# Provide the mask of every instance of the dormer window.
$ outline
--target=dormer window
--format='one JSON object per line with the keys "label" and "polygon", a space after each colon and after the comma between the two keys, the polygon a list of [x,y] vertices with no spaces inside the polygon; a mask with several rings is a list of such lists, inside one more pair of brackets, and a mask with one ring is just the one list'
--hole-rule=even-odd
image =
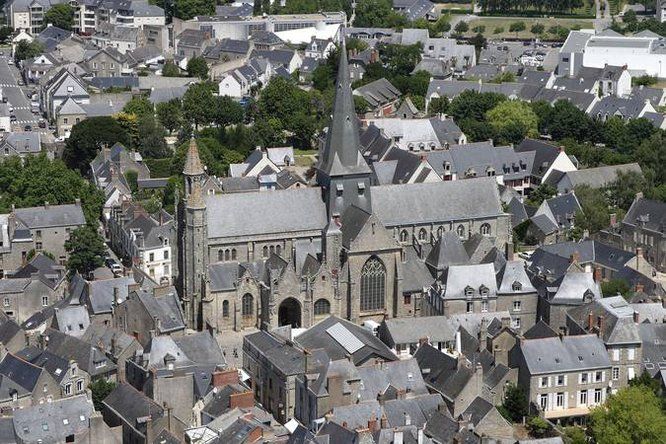
{"label": "dormer window", "polygon": [[464,291],[467,298],[469,298],[473,297],[474,293],[474,289],[470,286],[467,286]]}
{"label": "dormer window", "polygon": [[336,196],[338,197],[342,197],[344,188],[343,189],[343,184],[337,184],[336,187]]}
{"label": "dormer window", "polygon": [[364,195],[365,191],[365,183],[361,182],[358,182],[357,186],[358,188],[358,195]]}
{"label": "dormer window", "polygon": [[521,291],[522,289],[522,285],[520,282],[516,281],[514,281],[512,285],[512,290],[515,291]]}
{"label": "dormer window", "polygon": [[482,297],[488,297],[489,293],[489,289],[484,285],[483,285],[479,288],[479,292]]}

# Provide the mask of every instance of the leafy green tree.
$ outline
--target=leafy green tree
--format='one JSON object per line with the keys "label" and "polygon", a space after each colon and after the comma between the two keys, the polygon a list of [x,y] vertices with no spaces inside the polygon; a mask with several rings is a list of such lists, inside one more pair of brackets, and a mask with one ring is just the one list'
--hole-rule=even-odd
{"label": "leafy green tree", "polygon": [[432,116],[440,114],[447,114],[449,107],[449,101],[447,97],[442,97],[440,98],[434,98],[430,100],[428,107],[429,114]]}
{"label": "leafy green tree", "polygon": [[105,379],[97,379],[96,381],[92,382],[89,386],[92,394],[92,398],[95,410],[101,411],[103,406],[102,401],[116,388],[116,383],[104,380]]}
{"label": "leafy green tree", "polygon": [[662,130],[654,134],[648,139],[644,140],[635,151],[634,156],[641,166],[644,172],[650,172],[654,177],[654,183],[656,187],[666,184],[666,168],[662,167],[666,164],[666,136]]}
{"label": "leafy green tree", "polygon": [[505,95],[494,93],[480,93],[471,90],[467,90],[460,94],[452,100],[449,107],[449,111],[456,121],[461,121],[464,119],[471,119],[481,123],[485,122],[485,117],[487,112],[496,106],[501,102],[506,100]]}
{"label": "leafy green tree", "polygon": [[208,0],[158,0],[154,3],[168,11],[169,16],[173,16],[183,20],[188,20],[200,15],[209,16],[215,14],[215,2]]}
{"label": "leafy green tree", "polygon": [[469,29],[469,24],[465,21],[459,21],[454,28],[455,33],[458,34],[462,34],[466,33]]}
{"label": "leafy green tree", "polygon": [[206,125],[211,123],[215,119],[216,101],[213,94],[216,89],[215,85],[211,82],[202,82],[190,86],[185,93],[183,97],[183,113],[186,119],[193,124],[197,128],[201,125]]}
{"label": "leafy green tree", "polygon": [[74,8],[66,3],[54,4],[44,15],[43,19],[44,27],[45,27],[49,24],[67,30],[71,30],[74,20]]}
{"label": "leafy green tree", "polygon": [[492,83],[499,83],[499,84],[503,83],[514,82],[515,80],[515,76],[512,72],[508,71],[505,71],[498,74],[492,79]]}
{"label": "leafy green tree", "polygon": [[134,97],[123,107],[123,112],[136,115],[138,119],[147,116],[153,116],[154,112],[153,105],[146,97],[140,96],[142,97]]}
{"label": "leafy green tree", "polygon": [[180,74],[180,69],[176,65],[173,60],[167,60],[164,65],[162,69],[162,75],[165,77],[180,77],[181,73]]}
{"label": "leafy green tree", "polygon": [[616,180],[608,186],[606,191],[609,198],[609,202],[612,206],[620,208],[627,212],[633,201],[637,192],[642,192],[649,194],[650,185],[647,181],[644,175],[633,171],[624,173],[619,172]]}
{"label": "leafy green tree", "polygon": [[660,396],[661,388],[659,381],[652,377],[647,370],[646,370],[641,373],[641,375],[629,381],[629,385],[633,387],[643,387],[648,389],[653,392],[656,396]]}
{"label": "leafy green tree", "polygon": [[129,186],[131,191],[134,195],[138,190],[138,172],[134,170],[129,170],[125,172],[124,176]]}
{"label": "leafy green tree", "polygon": [[99,234],[94,225],[88,225],[78,228],[71,232],[68,239],[65,242],[64,246],[69,255],[67,265],[70,270],[78,272],[84,276],[88,276],[95,269],[103,265],[103,259],[106,249],[103,238]]}
{"label": "leafy green tree", "polygon": [[555,140],[560,140],[569,137],[578,140],[586,140],[590,136],[589,131],[589,118],[585,113],[577,108],[567,100],[559,100],[553,106],[548,114],[544,123],[547,130]]}
{"label": "leafy green tree", "polygon": [[188,75],[191,77],[197,77],[203,80],[207,79],[209,70],[206,61],[203,57],[193,57],[188,61],[187,66]]}
{"label": "leafy green tree", "polygon": [[611,443],[654,443],[661,442],[666,434],[666,415],[661,408],[660,401],[648,387],[630,386],[619,390],[615,395],[610,396],[603,405],[593,408],[590,415],[589,432],[596,442]]}
{"label": "leafy green tree", "polygon": [[546,183],[543,183],[533,190],[529,195],[526,203],[531,206],[536,207],[540,206],[543,201],[551,198],[557,194],[557,189],[551,185]]}
{"label": "leafy green tree", "polygon": [[14,56],[17,61],[20,61],[32,58],[37,56],[45,51],[45,46],[40,42],[34,39],[32,42],[28,42],[25,40],[21,40],[18,44],[15,51]]}
{"label": "leafy green tree", "polygon": [[164,138],[165,129],[159,124],[153,116],[147,116],[138,120],[138,133],[137,148],[144,158],[161,158],[168,157],[170,153]]}
{"label": "leafy green tree", "polygon": [[544,419],[538,416],[535,416],[527,421],[527,427],[531,435],[537,438],[541,438],[549,436],[552,431],[552,426]]}
{"label": "leafy green tree", "polygon": [[511,420],[516,423],[520,423],[524,417],[528,415],[528,399],[524,389],[520,386],[513,384],[509,384],[506,389],[502,407],[508,414]]}
{"label": "leafy green tree", "polygon": [[358,114],[364,114],[369,111],[369,106],[367,102],[364,97],[360,96],[355,96],[353,97],[354,101],[355,111]]}
{"label": "leafy green tree", "polygon": [[179,129],[183,123],[183,117],[182,106],[179,99],[173,99],[169,101],[157,104],[156,111],[159,122],[171,133]]}
{"label": "leafy green tree", "polygon": [[242,106],[228,96],[216,97],[214,120],[217,125],[223,128],[229,125],[242,123],[244,118],[244,110]]}
{"label": "leafy green tree", "polygon": [[77,170],[84,174],[88,172],[90,163],[100,149],[105,145],[111,146],[117,142],[128,145],[130,141],[127,133],[115,119],[109,116],[103,116],[88,118],[73,126],[70,136],[68,139],[63,152],[63,159],[67,166]]}
{"label": "leafy green tree", "polygon": [[517,34],[520,32],[524,31],[526,29],[526,25],[525,22],[521,21],[518,21],[511,23],[509,27],[509,32],[513,32]]}
{"label": "leafy green tree", "polygon": [[613,279],[609,281],[602,282],[601,286],[602,294],[606,297],[611,297],[619,294],[625,296],[629,294],[630,288],[627,282],[623,279]]}
{"label": "leafy green tree", "polygon": [[581,230],[588,230],[591,235],[608,226],[611,211],[604,194],[599,192],[599,190],[590,188],[589,186],[583,185],[575,188],[575,193],[583,212],[577,212],[575,216],[575,224]]}
{"label": "leafy green tree", "polygon": [[314,88],[320,91],[324,91],[329,89],[333,87],[335,79],[335,76],[332,67],[327,64],[320,64],[312,73],[312,83]]}
{"label": "leafy green tree", "polygon": [[405,16],[394,11],[390,0],[358,0],[356,8],[356,13],[354,21],[354,26],[359,27],[401,27],[407,24],[407,20]]}
{"label": "leafy green tree", "polygon": [[578,426],[565,427],[565,441],[569,444],[587,444],[587,437],[584,429]]}
{"label": "leafy green tree", "polygon": [[13,33],[13,29],[10,27],[6,26],[2,26],[1,28],[0,26],[0,42],[3,42],[9,38]]}
{"label": "leafy green tree", "polygon": [[495,27],[493,31],[493,34],[499,34],[504,33],[505,30],[503,26],[502,28],[501,26],[499,27]]}
{"label": "leafy green tree", "polygon": [[478,33],[483,34],[486,30],[486,26],[482,25],[477,25],[472,28],[472,30],[474,33]]}
{"label": "leafy green tree", "polygon": [[659,79],[655,76],[643,75],[644,76],[632,77],[632,85],[635,86],[651,86],[657,83]]}
{"label": "leafy green tree", "polygon": [[530,29],[530,31],[532,34],[539,35],[543,34],[545,31],[545,27],[544,25],[540,23],[535,23],[537,24],[532,25]]}
{"label": "leafy green tree", "polygon": [[624,14],[622,18],[623,23],[630,26],[634,26],[637,22],[637,16],[635,11],[631,9],[628,9]]}
{"label": "leafy green tree", "polygon": [[[218,140],[210,138],[199,138],[197,142],[202,163],[207,166],[207,172],[213,175],[222,176],[226,174],[230,163],[238,163],[243,161],[244,157],[241,153],[225,148]],[[172,170],[173,174],[180,174],[183,169],[186,155],[189,145],[189,141],[186,141],[178,147],[172,160]]]}
{"label": "leafy green tree", "polygon": [[498,135],[501,143],[517,143],[526,137],[534,137],[538,136],[538,119],[528,103],[520,101],[503,101],[495,107],[487,112],[486,116],[488,122]]}

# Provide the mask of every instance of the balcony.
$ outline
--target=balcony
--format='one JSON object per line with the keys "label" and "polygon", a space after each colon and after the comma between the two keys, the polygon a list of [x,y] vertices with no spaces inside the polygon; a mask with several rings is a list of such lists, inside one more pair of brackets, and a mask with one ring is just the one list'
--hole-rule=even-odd
{"label": "balcony", "polygon": [[568,417],[579,416],[584,416],[589,414],[589,407],[585,406],[571,408],[563,409],[547,410],[543,413],[546,419],[556,419]]}

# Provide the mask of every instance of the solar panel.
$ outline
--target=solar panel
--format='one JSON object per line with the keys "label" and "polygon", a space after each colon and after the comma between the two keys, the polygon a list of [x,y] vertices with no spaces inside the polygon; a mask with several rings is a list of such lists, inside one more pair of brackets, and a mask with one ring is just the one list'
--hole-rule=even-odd
{"label": "solar panel", "polygon": [[363,342],[361,341],[355,336],[345,327],[341,323],[337,323],[330,327],[326,330],[329,335],[344,348],[348,353],[353,354],[364,346]]}

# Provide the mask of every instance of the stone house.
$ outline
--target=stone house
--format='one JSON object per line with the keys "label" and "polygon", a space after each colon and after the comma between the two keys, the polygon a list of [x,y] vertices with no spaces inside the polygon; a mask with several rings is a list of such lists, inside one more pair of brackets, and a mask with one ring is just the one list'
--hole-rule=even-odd
{"label": "stone house", "polygon": [[568,334],[572,335],[585,334],[597,334],[604,344],[612,364],[610,379],[612,383],[611,392],[614,393],[620,388],[627,386],[630,380],[640,375],[642,359],[642,344],[639,330],[640,316],[624,298],[619,295],[596,300],[590,303],[569,310],[566,319]]}
{"label": "stone house", "polygon": [[538,301],[539,301],[538,294],[528,275],[524,262],[520,261],[508,261],[498,273],[497,297],[496,307],[497,311],[508,311],[511,316],[512,328],[526,331],[536,323],[537,319]]}
{"label": "stone house", "polygon": [[84,60],[84,64],[93,77],[119,77],[125,75],[129,75],[130,73],[126,56],[113,47],[105,47],[92,54]]}
{"label": "stone house", "polygon": [[50,374],[53,379],[58,385],[60,391],[58,398],[66,398],[76,396],[82,394],[86,394],[90,380],[89,375],[80,369],[75,361],[66,359],[50,352],[33,347],[28,347],[17,354],[18,358],[23,360],[43,369]]}
{"label": "stone house", "polygon": [[663,230],[666,223],[666,204],[645,198],[639,192],[621,224],[621,233],[623,248],[628,251],[641,251],[637,254],[643,257],[660,272],[666,271],[666,235]]}
{"label": "stone house", "polygon": [[42,110],[46,113],[46,117],[52,121],[56,118],[59,107],[69,98],[80,104],[86,104],[90,102],[90,97],[86,85],[80,77],[66,68],[62,69],[41,86],[40,99]]}
{"label": "stone house", "polygon": [[52,401],[60,398],[61,394],[59,386],[48,371],[36,365],[30,363],[12,354],[7,354],[0,364],[0,374],[3,378],[3,383],[6,378],[8,389],[0,400],[0,411],[8,412]]}
{"label": "stone house", "polygon": [[454,350],[457,334],[448,318],[444,316],[419,317],[417,322],[412,318],[402,318],[384,319],[378,328],[378,336],[400,359],[409,359],[422,344],[426,343],[443,352]]}
{"label": "stone house", "polygon": [[117,378],[119,382],[126,382],[126,362],[138,352],[142,350],[140,343],[133,337],[119,330],[107,325],[95,324],[91,324],[87,329],[81,339],[90,344],[95,344],[117,367]]}
{"label": "stone house", "polygon": [[603,403],[610,392],[611,363],[602,340],[595,335],[581,335],[550,338],[519,340],[512,364],[518,367],[518,383],[527,393],[529,400],[546,419],[554,419],[587,415],[590,408]]}

